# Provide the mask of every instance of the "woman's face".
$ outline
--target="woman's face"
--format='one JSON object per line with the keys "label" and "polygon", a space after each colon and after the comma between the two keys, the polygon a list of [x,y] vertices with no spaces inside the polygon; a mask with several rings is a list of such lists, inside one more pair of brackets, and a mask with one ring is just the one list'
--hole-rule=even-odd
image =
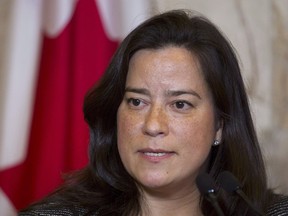
{"label": "woman's face", "polygon": [[144,190],[157,191],[179,190],[182,188],[195,190],[195,179],[209,154],[212,144],[215,139],[221,140],[221,133],[222,129],[218,127],[215,118],[212,96],[208,89],[196,57],[184,48],[174,47],[168,47],[155,50],[149,49],[141,50],[135,53],[130,62],[126,83],[126,92],[117,112],[117,126],[118,148],[122,162],[127,171],[139,184]]}

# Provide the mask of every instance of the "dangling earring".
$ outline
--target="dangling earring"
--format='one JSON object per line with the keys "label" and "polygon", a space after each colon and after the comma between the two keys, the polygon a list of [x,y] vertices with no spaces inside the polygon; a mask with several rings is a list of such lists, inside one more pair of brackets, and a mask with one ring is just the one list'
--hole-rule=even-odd
{"label": "dangling earring", "polygon": [[213,145],[214,146],[218,146],[220,143],[220,141],[216,140],[214,140]]}

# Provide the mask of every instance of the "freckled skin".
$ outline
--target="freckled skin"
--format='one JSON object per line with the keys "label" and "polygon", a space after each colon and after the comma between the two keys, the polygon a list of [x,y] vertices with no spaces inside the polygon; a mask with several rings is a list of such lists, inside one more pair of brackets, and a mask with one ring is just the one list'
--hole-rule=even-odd
{"label": "freckled skin", "polygon": [[[144,191],[153,191],[177,194],[195,192],[195,179],[206,160],[209,154],[212,144],[215,139],[221,140],[222,128],[216,127],[214,108],[211,94],[208,89],[196,58],[186,48],[172,47],[172,46],[155,50],[141,50],[135,53],[130,62],[126,83],[126,89],[133,89],[127,91],[122,102],[119,107],[117,115],[117,124],[118,148],[122,162],[130,175],[137,181]],[[166,158],[160,159],[155,162],[148,159],[139,152],[142,149],[160,149],[172,153]],[[168,92],[188,92],[190,93],[171,94]],[[134,91],[134,89],[141,89],[141,91]]]}

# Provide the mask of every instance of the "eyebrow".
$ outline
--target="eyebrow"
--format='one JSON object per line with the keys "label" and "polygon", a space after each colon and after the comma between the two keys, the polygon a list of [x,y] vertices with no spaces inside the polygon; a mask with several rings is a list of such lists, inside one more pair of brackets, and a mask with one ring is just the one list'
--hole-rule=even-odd
{"label": "eyebrow", "polygon": [[[195,96],[200,99],[201,99],[200,95],[195,91],[190,89],[188,90],[168,90],[165,94],[165,95],[170,96],[178,96],[186,94]],[[141,94],[145,95],[150,96],[150,92],[147,89],[143,88],[135,88],[127,87],[125,90],[125,92],[129,92]]]}
{"label": "eyebrow", "polygon": [[190,89],[188,90],[171,90],[167,91],[167,95],[170,96],[179,96],[185,94],[196,96],[197,98],[201,99],[200,95],[195,91]]}
{"label": "eyebrow", "polygon": [[126,87],[125,92],[129,92],[141,94],[145,95],[150,96],[150,94],[148,90],[143,88],[136,88]]}

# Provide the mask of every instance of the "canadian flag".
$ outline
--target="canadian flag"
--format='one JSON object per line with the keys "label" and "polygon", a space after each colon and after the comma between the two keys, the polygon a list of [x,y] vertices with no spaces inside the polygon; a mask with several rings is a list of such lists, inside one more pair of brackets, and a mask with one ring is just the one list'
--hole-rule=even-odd
{"label": "canadian flag", "polygon": [[149,0],[15,0],[12,5],[11,16],[11,29],[5,66],[5,91],[1,100],[0,127],[0,215],[16,215],[18,210],[43,197],[56,188],[61,182],[61,174],[70,171],[81,168],[87,164],[88,128],[83,119],[82,106],[85,93],[99,78],[103,73],[119,43],[130,30],[151,15]]}

